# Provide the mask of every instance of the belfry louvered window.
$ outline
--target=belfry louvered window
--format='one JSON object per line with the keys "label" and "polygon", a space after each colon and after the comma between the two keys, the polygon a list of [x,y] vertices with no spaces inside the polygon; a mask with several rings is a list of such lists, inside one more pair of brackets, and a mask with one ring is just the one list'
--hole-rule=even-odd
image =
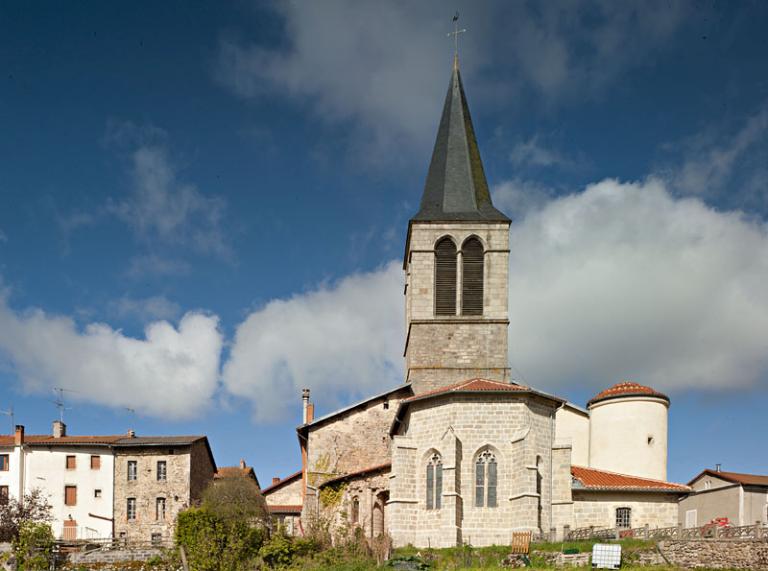
{"label": "belfry louvered window", "polygon": [[454,242],[449,238],[444,238],[437,243],[435,250],[435,315],[456,315],[456,291],[457,269],[457,251]]}
{"label": "belfry louvered window", "polygon": [[484,279],[484,252],[482,244],[478,239],[473,237],[467,240],[464,244],[462,250],[462,315],[482,315],[483,311]]}

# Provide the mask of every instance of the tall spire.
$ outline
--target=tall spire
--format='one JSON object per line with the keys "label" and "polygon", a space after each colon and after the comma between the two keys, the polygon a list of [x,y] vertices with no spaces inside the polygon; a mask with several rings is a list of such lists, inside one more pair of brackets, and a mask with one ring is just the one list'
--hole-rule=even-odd
{"label": "tall spire", "polygon": [[419,211],[412,220],[425,222],[442,221],[479,221],[508,222],[509,218],[493,206],[481,159],[459,70],[458,53],[455,53],[452,73]]}

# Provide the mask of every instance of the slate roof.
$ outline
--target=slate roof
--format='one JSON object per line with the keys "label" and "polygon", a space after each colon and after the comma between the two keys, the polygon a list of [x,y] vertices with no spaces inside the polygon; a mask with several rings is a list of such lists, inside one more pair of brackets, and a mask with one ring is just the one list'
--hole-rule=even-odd
{"label": "slate roof", "polygon": [[420,209],[410,222],[465,221],[510,222],[509,218],[493,206],[462,82],[457,60],[455,60],[421,202]]}
{"label": "slate roof", "polygon": [[687,493],[692,490],[685,485],[658,480],[622,474],[591,468],[576,466],[571,466],[571,473],[574,480],[573,489],[597,491],[619,490],[626,491],[645,491]]}
{"label": "slate roof", "polygon": [[768,475],[747,474],[743,473],[727,472],[705,469],[688,483],[690,485],[703,476],[708,475],[730,482],[745,485],[768,486]]}
{"label": "slate roof", "polygon": [[663,393],[659,392],[652,388],[630,381],[623,381],[601,392],[591,399],[587,404],[588,407],[593,404],[607,400],[631,396],[650,396],[659,398],[669,402],[669,397]]}

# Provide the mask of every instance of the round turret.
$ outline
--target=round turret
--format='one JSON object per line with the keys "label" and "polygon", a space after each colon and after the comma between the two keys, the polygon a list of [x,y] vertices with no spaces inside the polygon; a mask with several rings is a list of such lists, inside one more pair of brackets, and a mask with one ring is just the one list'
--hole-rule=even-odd
{"label": "round turret", "polygon": [[661,480],[667,480],[667,446],[669,397],[649,387],[632,382],[624,381],[604,390],[589,401],[587,407],[590,413],[590,442],[589,463],[593,468]]}

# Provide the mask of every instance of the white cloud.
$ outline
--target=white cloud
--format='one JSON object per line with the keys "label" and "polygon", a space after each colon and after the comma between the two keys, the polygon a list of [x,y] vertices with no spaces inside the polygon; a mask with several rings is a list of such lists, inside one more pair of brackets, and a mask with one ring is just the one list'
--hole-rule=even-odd
{"label": "white cloud", "polygon": [[238,326],[229,360],[224,367],[223,379],[226,389],[233,395],[250,400],[254,408],[254,418],[259,421],[274,421],[291,415],[300,416],[300,392],[303,387],[310,387],[325,407],[337,403],[340,396],[365,396],[390,388],[403,379],[403,277],[401,267],[394,261],[377,271],[349,276],[335,284],[322,286],[315,290],[283,300],[275,300],[251,314]]}
{"label": "white cloud", "polygon": [[510,216],[514,221],[524,218],[530,211],[540,209],[550,201],[555,194],[554,189],[528,179],[516,178],[504,181],[492,188],[492,196],[494,205],[503,212]]}
{"label": "white cloud", "polygon": [[538,134],[525,141],[521,141],[516,144],[510,153],[510,159],[513,165],[517,167],[523,167],[527,166],[536,167],[554,167],[567,168],[575,166],[575,161],[566,156],[561,152],[544,144]]}
{"label": "white cloud", "polygon": [[176,326],[166,321],[157,321],[146,326],[144,338],[132,338],[102,323],[91,323],[81,331],[70,317],[47,315],[40,309],[19,313],[10,308],[4,295],[0,300],[0,363],[14,371],[26,392],[47,394],[55,386],[72,390],[71,399],[113,407],[131,407],[141,414],[173,419],[191,418],[205,408],[216,391],[222,340],[217,317],[198,313],[186,313]]}
{"label": "white cloud", "polygon": [[768,372],[768,259],[768,230],[765,225],[748,221],[740,212],[716,212],[697,199],[673,199],[661,182],[624,183],[608,180],[588,187],[584,192],[556,199],[512,227],[510,269],[510,358],[531,383],[555,389],[577,382],[598,388],[626,377],[664,389],[701,388],[730,389],[752,385]]}
{"label": "white cloud", "polygon": [[131,152],[131,171],[133,186],[131,195],[123,200],[110,204],[108,210],[132,227],[137,237],[148,244],[154,241],[172,245],[189,246],[199,252],[229,257],[232,253],[225,240],[222,223],[226,203],[222,197],[204,195],[193,185],[181,182],[164,146],[156,144],[144,144]]}
{"label": "white cloud", "polygon": [[[285,44],[281,50],[230,38],[223,41],[216,73],[219,80],[235,93],[248,99],[273,92],[286,94],[308,105],[323,121],[353,121],[357,127],[355,143],[365,143],[368,158],[386,160],[371,152],[371,148],[390,150],[389,157],[403,155],[403,147],[431,144],[438,118],[435,113],[447,87],[451,50],[446,34],[451,25],[441,2],[359,2],[352,0],[338,0],[319,3],[284,2],[275,5],[279,16],[284,20]],[[679,2],[604,2],[536,3],[460,3],[461,23],[469,29],[462,37],[462,69],[471,92],[506,105],[519,99],[518,93],[529,91],[546,104],[597,95],[624,71],[652,60],[684,19],[686,3]],[[484,74],[485,69],[493,69],[495,74]]]}
{"label": "white cloud", "polygon": [[136,298],[128,296],[124,296],[109,303],[109,309],[111,313],[121,318],[131,317],[143,322],[163,319],[167,320],[177,318],[181,312],[181,307],[176,303],[161,295],[144,298]]}

